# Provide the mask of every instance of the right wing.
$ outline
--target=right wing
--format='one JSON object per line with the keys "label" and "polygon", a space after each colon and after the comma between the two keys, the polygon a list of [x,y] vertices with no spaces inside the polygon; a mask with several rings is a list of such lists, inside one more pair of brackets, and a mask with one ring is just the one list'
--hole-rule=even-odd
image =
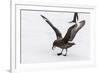
{"label": "right wing", "polygon": [[55,32],[56,34],[57,39],[62,38],[62,36],[59,30],[55,27],[53,25],[45,16],[41,15],[41,16],[52,28]]}
{"label": "right wing", "polygon": [[74,14],[73,22],[75,22],[75,24],[78,19],[78,13],[76,11]]}
{"label": "right wing", "polygon": [[77,27],[77,23],[70,27],[67,32],[64,38],[63,39],[63,40],[66,44],[68,41],[72,41],[77,33],[85,24],[85,20],[80,21],[78,24],[80,25],[78,26]]}
{"label": "right wing", "polygon": [[78,13],[76,12],[75,11],[73,19],[70,23],[74,22],[75,24],[78,19]]}
{"label": "right wing", "polygon": [[65,36],[62,40],[63,41],[66,43],[68,42],[71,36],[71,32],[75,26],[75,24],[71,26],[68,30]]}

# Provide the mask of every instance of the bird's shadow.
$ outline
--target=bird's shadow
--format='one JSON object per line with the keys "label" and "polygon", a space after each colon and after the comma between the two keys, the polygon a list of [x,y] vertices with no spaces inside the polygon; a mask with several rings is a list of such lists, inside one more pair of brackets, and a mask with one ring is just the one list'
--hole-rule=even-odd
{"label": "bird's shadow", "polygon": [[10,73],[11,71],[12,70],[8,69],[5,71]]}

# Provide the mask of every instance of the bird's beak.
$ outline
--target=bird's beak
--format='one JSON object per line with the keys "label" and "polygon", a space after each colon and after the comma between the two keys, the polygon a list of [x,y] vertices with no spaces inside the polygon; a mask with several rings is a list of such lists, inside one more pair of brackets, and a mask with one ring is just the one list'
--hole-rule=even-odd
{"label": "bird's beak", "polygon": [[54,50],[55,46],[52,46],[52,50]]}
{"label": "bird's beak", "polygon": [[54,46],[52,46],[52,50],[54,50]]}
{"label": "bird's beak", "polygon": [[75,42],[74,45],[76,45]]}

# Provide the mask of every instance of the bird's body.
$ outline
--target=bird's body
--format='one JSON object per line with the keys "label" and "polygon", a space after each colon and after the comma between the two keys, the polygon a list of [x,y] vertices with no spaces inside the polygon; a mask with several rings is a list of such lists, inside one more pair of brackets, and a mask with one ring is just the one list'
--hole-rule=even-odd
{"label": "bird's body", "polygon": [[61,38],[56,40],[55,40],[53,44],[54,45],[62,49],[66,49],[72,46],[73,45],[75,44],[68,41],[66,44],[63,40],[63,38]]}
{"label": "bird's body", "polygon": [[53,43],[53,45],[52,50],[54,47],[58,47],[62,49],[61,53],[56,54],[59,55],[61,55],[64,49],[66,49],[66,54],[64,54],[65,57],[67,53],[67,49],[73,46],[74,45],[76,44],[71,41],[74,39],[74,38],[77,32],[84,26],[85,22],[85,20],[81,21],[78,23],[77,22],[69,28],[66,34],[65,33],[65,37],[62,37],[62,36],[59,30],[55,27],[53,25],[47,18],[42,15],[41,16],[52,28],[55,32],[57,37],[57,38]]}

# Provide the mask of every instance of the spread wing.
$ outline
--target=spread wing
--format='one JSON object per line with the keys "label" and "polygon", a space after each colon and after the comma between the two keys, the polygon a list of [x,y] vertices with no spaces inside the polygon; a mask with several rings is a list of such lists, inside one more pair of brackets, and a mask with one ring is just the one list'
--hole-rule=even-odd
{"label": "spread wing", "polygon": [[74,14],[73,22],[76,22],[76,18],[78,21],[78,13],[76,11]]}
{"label": "spread wing", "polygon": [[85,20],[80,21],[78,24],[80,25],[78,26],[77,27],[77,23],[70,27],[67,32],[64,38],[63,39],[63,40],[66,44],[68,41],[72,41],[77,33],[85,24]]}
{"label": "spread wing", "polygon": [[55,32],[56,34],[57,39],[62,38],[62,36],[59,30],[55,27],[53,25],[45,16],[41,15],[41,16],[52,28]]}
{"label": "spread wing", "polygon": [[78,13],[76,12],[75,11],[73,19],[70,23],[74,22],[75,24],[76,22],[76,20],[80,19],[78,17]]}

